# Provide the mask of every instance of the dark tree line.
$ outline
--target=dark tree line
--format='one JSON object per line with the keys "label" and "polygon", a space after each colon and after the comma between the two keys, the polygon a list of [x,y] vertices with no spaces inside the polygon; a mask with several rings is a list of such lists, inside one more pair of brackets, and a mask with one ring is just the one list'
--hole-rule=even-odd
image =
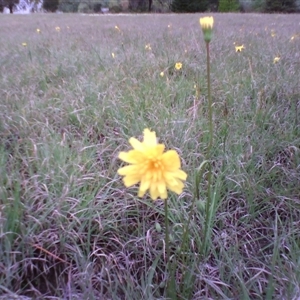
{"label": "dark tree line", "polygon": [[[171,6],[171,10],[175,12],[198,12],[210,10],[211,11],[219,11],[223,12],[232,11],[238,11],[242,9],[242,1],[236,0],[173,0]],[[296,12],[297,10],[296,0],[266,0],[262,8],[261,12],[283,12],[285,13]],[[255,5],[256,0],[252,0],[252,4]]]}
{"label": "dark tree line", "polygon": [[0,0],[0,12],[3,12],[4,8],[4,7],[8,7],[10,11],[11,15],[13,13],[13,9],[14,5],[19,3],[19,0]]}
{"label": "dark tree line", "polygon": [[[160,4],[165,5],[168,3],[171,3],[169,9],[175,12],[190,13],[194,12],[213,11],[219,11],[223,12],[230,11],[237,11],[242,9],[239,0],[168,0],[158,0]],[[264,4],[261,8],[261,12],[283,12],[287,13],[299,11],[296,4],[296,0],[265,0]],[[128,7],[130,11],[147,11],[151,12],[153,8],[153,0],[129,0],[129,5]],[[43,0],[43,8],[47,11],[53,12],[57,10],[58,7],[61,0]],[[8,7],[11,13],[13,13],[13,9],[15,5],[19,3],[19,0],[0,0],[0,12],[3,12],[4,7]],[[76,0],[77,8],[80,0]],[[69,0],[70,4],[75,0]],[[255,4],[255,0],[252,0],[252,3]]]}

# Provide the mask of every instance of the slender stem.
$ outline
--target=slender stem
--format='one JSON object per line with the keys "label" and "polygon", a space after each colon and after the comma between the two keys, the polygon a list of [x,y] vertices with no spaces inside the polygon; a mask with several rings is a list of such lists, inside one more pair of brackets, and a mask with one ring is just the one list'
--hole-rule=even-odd
{"label": "slender stem", "polygon": [[[209,46],[209,42],[206,42],[207,60],[207,78],[208,92],[208,96],[209,124],[209,142],[207,150],[207,160],[211,161],[210,160],[213,141],[213,126],[212,113],[213,111],[211,93],[210,72],[210,65]],[[211,195],[212,173],[212,169],[211,162],[210,162],[209,167],[208,178],[207,199],[205,213],[205,220],[204,241],[204,249],[203,254],[206,255],[206,252],[208,248],[209,230],[209,226],[211,221],[210,218]]]}
{"label": "slender stem", "polygon": [[212,111],[212,104],[211,91],[210,72],[210,59],[209,42],[206,42],[207,61],[207,77],[208,93],[208,97],[209,115],[209,143],[207,151],[207,158],[209,158],[212,146],[213,140],[213,130]]}
{"label": "slender stem", "polygon": [[169,265],[170,255],[169,238],[169,234],[168,217],[168,207],[167,198],[164,202],[164,206],[165,220],[165,241],[166,253],[167,251],[166,255],[167,269]]}

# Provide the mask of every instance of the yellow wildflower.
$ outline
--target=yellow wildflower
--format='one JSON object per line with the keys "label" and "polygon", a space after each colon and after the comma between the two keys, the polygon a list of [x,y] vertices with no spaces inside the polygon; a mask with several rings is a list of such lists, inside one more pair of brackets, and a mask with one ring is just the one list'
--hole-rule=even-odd
{"label": "yellow wildflower", "polygon": [[151,50],[151,45],[150,44],[146,44],[145,47],[146,50]]}
{"label": "yellow wildflower", "polygon": [[38,27],[36,30],[37,33],[40,33],[41,31]]}
{"label": "yellow wildflower", "polygon": [[183,181],[187,179],[187,174],[181,170],[181,165],[179,155],[175,150],[170,150],[164,153],[165,145],[157,143],[156,133],[145,128],[144,133],[144,138],[142,142],[132,137],[128,141],[134,149],[127,152],[120,152],[119,157],[122,160],[130,164],[117,170],[119,175],[124,176],[123,181],[126,187],[130,187],[140,182],[138,197],[143,197],[149,189],[152,200],[156,200],[159,196],[162,200],[167,198],[167,189],[176,193],[177,194],[181,194],[184,187]]}
{"label": "yellow wildflower", "polygon": [[279,62],[280,58],[280,56],[276,56],[273,61],[274,64]]}
{"label": "yellow wildflower", "polygon": [[112,52],[111,54],[112,58],[115,58],[115,54]]}
{"label": "yellow wildflower", "polygon": [[160,72],[160,76],[163,77],[164,77],[164,72],[162,72],[164,71]]}
{"label": "yellow wildflower", "polygon": [[60,32],[60,27],[58,25],[56,28],[55,26],[55,30],[58,32]]}
{"label": "yellow wildflower", "polygon": [[199,21],[201,27],[204,35],[204,38],[205,42],[209,42],[211,41],[213,28],[214,20],[212,16],[211,17],[205,16],[207,17],[200,18]]}
{"label": "yellow wildflower", "polygon": [[114,28],[118,31],[120,32],[121,31],[119,27],[118,27],[116,24]]}
{"label": "yellow wildflower", "polygon": [[276,36],[276,34],[274,30],[271,31],[271,36],[274,37]]}
{"label": "yellow wildflower", "polygon": [[22,46],[26,47],[28,45],[26,44],[28,43],[24,42],[23,41]]}
{"label": "yellow wildflower", "polygon": [[240,52],[244,49],[245,49],[244,45],[240,45],[242,46],[235,46],[235,50],[236,52]]}
{"label": "yellow wildflower", "polygon": [[178,70],[182,69],[182,63],[181,62],[177,62],[175,65],[175,69]]}

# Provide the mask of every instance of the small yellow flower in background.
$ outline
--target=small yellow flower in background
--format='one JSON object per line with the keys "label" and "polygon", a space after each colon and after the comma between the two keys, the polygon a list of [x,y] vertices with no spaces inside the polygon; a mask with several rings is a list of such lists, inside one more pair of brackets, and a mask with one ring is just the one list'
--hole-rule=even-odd
{"label": "small yellow flower in background", "polygon": [[278,63],[280,59],[280,56],[276,56],[273,61],[274,64]]}
{"label": "small yellow flower in background", "polygon": [[28,43],[24,42],[23,41],[22,46],[26,47],[28,45],[26,44]]}
{"label": "small yellow flower in background", "polygon": [[118,27],[116,24],[114,28],[118,31],[120,32],[121,31],[119,27]]}
{"label": "small yellow flower in background", "polygon": [[175,65],[175,69],[178,70],[182,69],[182,63],[181,62],[177,62]]}
{"label": "small yellow flower in background", "polygon": [[198,85],[196,84],[194,84],[195,93],[195,97],[198,99],[200,95],[200,89]]}
{"label": "small yellow flower in background", "polygon": [[162,72],[164,71],[160,72],[160,76],[163,77],[164,77],[164,72]]}
{"label": "small yellow flower in background", "polygon": [[143,197],[148,190],[150,191],[150,197],[155,201],[159,196],[162,200],[167,198],[167,189],[176,193],[177,194],[181,194],[184,187],[183,181],[187,179],[187,174],[181,170],[180,158],[178,154],[175,150],[171,150],[164,152],[165,148],[165,145],[157,143],[156,133],[145,128],[144,133],[144,138],[142,142],[139,141],[135,138],[130,138],[129,142],[134,149],[127,152],[120,152],[119,158],[130,165],[123,167],[118,170],[119,175],[124,176],[123,181],[126,187],[130,187],[140,182],[138,197]]}
{"label": "small yellow flower in background", "polygon": [[274,37],[276,36],[276,34],[274,30],[271,30],[271,36]]}
{"label": "small yellow flower in background", "polygon": [[201,27],[204,35],[204,40],[209,43],[210,42],[212,38],[212,34],[213,28],[214,20],[212,16],[210,17],[207,16],[207,17],[200,18],[199,21]]}
{"label": "small yellow flower in background", "polygon": [[295,39],[295,36],[292,36],[290,40],[291,40],[291,41]]}
{"label": "small yellow flower in background", "polygon": [[37,33],[40,33],[41,31],[38,27],[36,30]]}
{"label": "small yellow flower in background", "polygon": [[240,45],[242,46],[235,46],[235,50],[236,52],[240,52],[244,49],[245,49],[244,45]]}
{"label": "small yellow flower in background", "polygon": [[55,30],[58,32],[60,32],[60,27],[58,25],[56,28],[55,26]]}
{"label": "small yellow flower in background", "polygon": [[115,54],[112,52],[111,54],[112,58],[115,58]]}
{"label": "small yellow flower in background", "polygon": [[150,51],[151,49],[151,45],[150,44],[146,44],[145,47],[145,49]]}

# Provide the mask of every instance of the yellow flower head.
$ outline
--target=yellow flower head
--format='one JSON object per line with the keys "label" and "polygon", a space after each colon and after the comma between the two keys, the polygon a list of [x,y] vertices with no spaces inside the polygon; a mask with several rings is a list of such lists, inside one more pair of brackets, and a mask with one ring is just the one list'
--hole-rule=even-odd
{"label": "yellow flower head", "polygon": [[119,27],[118,27],[116,24],[114,28],[118,31],[120,32],[121,31]]}
{"label": "yellow flower head", "polygon": [[244,49],[245,49],[244,45],[240,45],[242,46],[235,46],[235,50],[236,52],[240,52]]}
{"label": "yellow flower head", "polygon": [[55,30],[58,32],[60,32],[60,27],[58,25],[56,28],[55,26]]}
{"label": "yellow flower head", "polygon": [[213,28],[214,20],[212,16],[211,17],[205,16],[207,17],[200,18],[199,21],[201,27],[204,35],[204,38],[205,42],[210,42],[212,38],[212,34]]}
{"label": "yellow flower head", "polygon": [[162,72],[164,71],[160,72],[160,76],[163,77],[164,77],[164,72]]}
{"label": "yellow flower head", "polygon": [[111,54],[112,58],[115,58],[115,54],[112,52]]}
{"label": "yellow flower head", "polygon": [[26,47],[28,45],[26,44],[28,43],[24,42],[23,41],[22,46]]}
{"label": "yellow flower head", "polygon": [[150,44],[146,44],[145,47],[146,50],[151,50],[151,45]]}
{"label": "yellow flower head", "polygon": [[177,62],[175,65],[175,69],[178,70],[182,69],[182,63],[181,62]]}
{"label": "yellow flower head", "polygon": [[143,197],[149,189],[152,200],[156,200],[159,196],[162,200],[167,198],[167,189],[176,193],[177,194],[181,194],[184,187],[183,181],[187,179],[187,174],[181,170],[181,165],[179,155],[175,150],[171,150],[164,152],[166,146],[157,143],[156,133],[145,128],[144,133],[144,138],[142,142],[132,137],[128,141],[134,149],[127,152],[120,152],[119,158],[130,165],[123,167],[118,170],[119,175],[124,176],[123,181],[126,187],[130,187],[140,182],[138,197]]}
{"label": "yellow flower head", "polygon": [[274,32],[272,29],[271,34],[271,36],[274,37],[276,36],[275,30]]}
{"label": "yellow flower head", "polygon": [[38,27],[36,30],[37,33],[40,33],[41,31]]}
{"label": "yellow flower head", "polygon": [[280,56],[276,56],[273,61],[274,64],[279,62],[280,58]]}

